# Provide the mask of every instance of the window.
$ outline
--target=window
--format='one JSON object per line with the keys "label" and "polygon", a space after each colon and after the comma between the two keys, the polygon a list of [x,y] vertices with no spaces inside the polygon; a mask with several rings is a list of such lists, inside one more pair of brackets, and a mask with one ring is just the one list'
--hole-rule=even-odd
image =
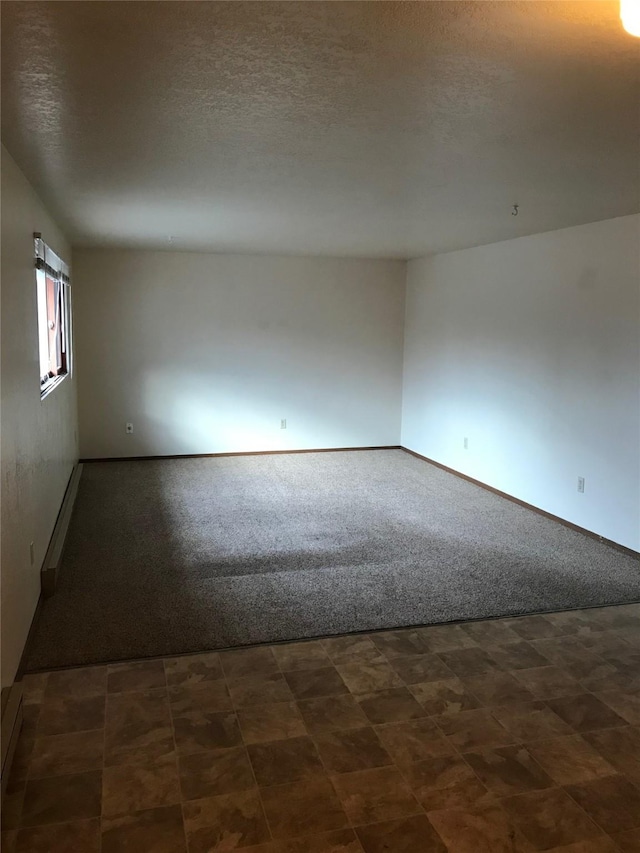
{"label": "window", "polygon": [[42,240],[40,234],[34,234],[38,319],[40,382],[40,394],[42,398],[52,391],[71,371],[71,291],[67,266]]}

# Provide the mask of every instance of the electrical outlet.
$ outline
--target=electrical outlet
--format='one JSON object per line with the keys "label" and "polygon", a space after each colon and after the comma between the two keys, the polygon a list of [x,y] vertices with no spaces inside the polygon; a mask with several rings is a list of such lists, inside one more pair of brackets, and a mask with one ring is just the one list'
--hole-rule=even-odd
{"label": "electrical outlet", "polygon": [[127,434],[132,434],[133,432],[133,424],[131,423],[126,423],[126,425],[125,430]]}
{"label": "electrical outlet", "polygon": [[578,477],[577,489],[579,493],[584,493],[585,491],[585,479],[582,477]]}
{"label": "electrical outlet", "polygon": [[34,542],[31,542],[29,547],[30,549],[30,564],[33,565],[35,560],[35,555]]}
{"label": "electrical outlet", "polygon": [[468,437],[464,437],[463,442],[464,449],[467,450],[469,445],[468,442]]}
{"label": "electrical outlet", "polygon": [[287,423],[286,419],[281,419],[281,423],[280,428],[282,429],[286,429],[287,427]]}

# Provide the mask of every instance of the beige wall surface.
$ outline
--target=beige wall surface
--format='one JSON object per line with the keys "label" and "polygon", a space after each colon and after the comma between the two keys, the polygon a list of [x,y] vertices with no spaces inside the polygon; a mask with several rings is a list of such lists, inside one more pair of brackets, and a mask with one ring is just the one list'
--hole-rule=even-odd
{"label": "beige wall surface", "polygon": [[[625,546],[640,550],[640,216],[634,215],[413,261],[408,264],[405,341],[402,443],[411,449]],[[578,476],[585,479],[585,493],[577,492]]]}
{"label": "beige wall surface", "polygon": [[[1,303],[1,601],[2,686],[8,686],[13,681],[39,596],[41,566],[77,455],[77,419],[75,378],[67,378],[44,400],[40,401],[37,318],[33,231],[41,232],[44,240],[68,263],[71,259],[71,248],[4,147],[1,162],[1,270],[2,280]],[[30,557],[30,545],[34,542],[34,561]]]}
{"label": "beige wall surface", "polygon": [[[75,303],[80,412],[80,451],[82,458],[298,449],[399,444],[400,434],[404,305],[406,263],[395,261],[80,249],[74,253],[74,275],[79,284]],[[133,423],[133,434],[124,432],[127,423]]]}

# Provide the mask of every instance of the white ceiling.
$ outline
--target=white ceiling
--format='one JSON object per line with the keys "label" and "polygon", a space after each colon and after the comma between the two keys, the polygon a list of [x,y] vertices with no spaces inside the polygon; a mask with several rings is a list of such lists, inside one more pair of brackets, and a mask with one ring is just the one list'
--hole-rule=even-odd
{"label": "white ceiling", "polygon": [[[76,245],[112,245],[204,250],[403,257],[481,244],[639,211],[640,42],[621,30],[617,2],[477,0],[473,2],[5,2],[2,6],[2,139]],[[519,203],[519,216],[511,216],[512,203]]]}

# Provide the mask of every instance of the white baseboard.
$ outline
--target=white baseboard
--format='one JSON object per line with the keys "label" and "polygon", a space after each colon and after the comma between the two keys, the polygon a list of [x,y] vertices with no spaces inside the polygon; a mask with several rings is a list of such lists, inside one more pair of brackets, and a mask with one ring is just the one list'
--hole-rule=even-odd
{"label": "white baseboard", "polygon": [[82,463],[78,463],[72,472],[45,558],[41,570],[41,589],[43,597],[50,597],[54,593],[58,577],[58,573],[75,502],[83,467]]}
{"label": "white baseboard", "polygon": [[11,767],[23,720],[23,708],[22,704],[23,692],[22,684],[18,682],[3,691],[2,713],[0,738],[1,742],[1,786],[2,796],[4,796],[10,773]]}

